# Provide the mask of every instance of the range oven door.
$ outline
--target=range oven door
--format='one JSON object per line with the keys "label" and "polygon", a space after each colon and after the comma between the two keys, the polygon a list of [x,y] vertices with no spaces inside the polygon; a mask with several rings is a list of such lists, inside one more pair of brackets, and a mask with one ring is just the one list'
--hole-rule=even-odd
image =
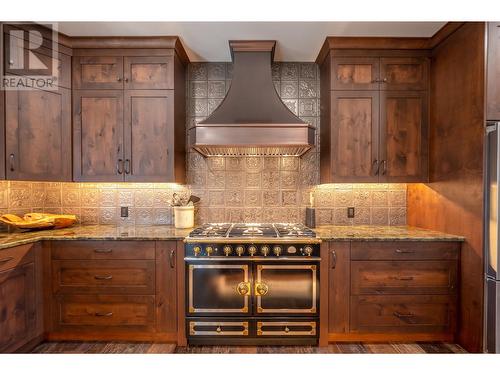
{"label": "range oven door", "polygon": [[250,273],[248,264],[224,264],[204,263],[200,262],[195,264],[188,264],[187,268],[188,304],[188,314],[207,315],[250,314],[251,282]]}
{"label": "range oven door", "polygon": [[317,314],[318,308],[318,268],[317,264],[257,264],[255,271],[255,282],[254,289],[256,305],[256,313],[260,315],[265,314]]}

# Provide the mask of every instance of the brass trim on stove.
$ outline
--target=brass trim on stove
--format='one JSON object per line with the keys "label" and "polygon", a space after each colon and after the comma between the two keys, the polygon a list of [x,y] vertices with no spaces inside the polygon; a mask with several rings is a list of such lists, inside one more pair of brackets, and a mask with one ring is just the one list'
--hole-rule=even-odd
{"label": "brass trim on stove", "polygon": [[[293,313],[297,314],[304,313],[316,313],[317,311],[316,305],[317,305],[317,265],[305,264],[307,265],[257,265],[256,283],[263,283],[262,274],[262,270],[269,269],[298,269],[311,270],[312,278],[312,299],[311,308],[303,309],[266,309],[262,307],[262,299],[265,295],[256,295],[257,307],[257,313]],[[268,291],[272,290],[272,286],[267,285],[268,287]]]}
{"label": "brass trim on stove", "polygon": [[184,260],[190,262],[194,261],[213,262],[232,262],[236,261],[269,262],[277,262],[275,261],[284,262],[302,262],[321,261],[321,257],[308,257],[304,256],[286,257],[266,256],[268,257],[259,256],[255,257],[243,256],[239,257],[235,256],[213,256],[209,257],[203,256],[201,257],[185,257]]}
{"label": "brass trim on stove", "polygon": [[321,238],[313,237],[228,237],[222,236],[224,237],[209,237],[211,238],[203,237],[187,237],[182,240],[186,243],[218,243],[229,244],[252,243],[267,244],[271,243],[282,244],[318,244],[322,242]]}
{"label": "brass trim on stove", "polygon": [[[248,322],[198,322],[190,321],[189,324],[189,331],[191,336],[222,336],[226,335],[237,336],[248,336]],[[213,326],[217,327],[215,331],[196,331],[196,326]],[[221,327],[226,327],[228,326],[235,327],[240,327],[244,329],[240,331],[226,331]]]}
{"label": "brass trim on stove", "polygon": [[[206,268],[219,269],[242,269],[244,272],[244,277],[242,282],[249,284],[249,276],[248,265],[235,264],[231,265],[223,264],[225,265],[217,264],[218,265],[210,264],[195,264],[197,265],[189,264],[188,283],[188,292],[189,308],[188,306],[189,313],[203,313],[207,312],[220,313],[247,313],[249,310],[249,297],[250,293],[243,296],[244,302],[244,306],[240,309],[225,309],[197,308],[194,306],[193,297],[193,275],[194,269],[202,269]],[[235,293],[239,294],[237,286],[235,286]]]}
{"label": "brass trim on stove", "polygon": [[[257,322],[257,335],[260,336],[308,336],[316,335],[316,322]],[[267,326],[280,327],[283,325],[284,329],[280,331],[266,331],[262,329]],[[288,326],[293,327],[307,327],[311,329],[308,331],[294,331],[289,329]]]}

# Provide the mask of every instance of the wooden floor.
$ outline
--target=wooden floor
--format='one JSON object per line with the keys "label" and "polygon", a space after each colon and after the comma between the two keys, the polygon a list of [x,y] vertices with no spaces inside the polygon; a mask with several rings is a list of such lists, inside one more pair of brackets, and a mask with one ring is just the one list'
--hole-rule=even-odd
{"label": "wooden floor", "polygon": [[258,353],[277,354],[297,354],[304,353],[308,354],[351,353],[408,354],[431,353],[467,353],[464,349],[457,345],[445,343],[376,343],[372,344],[352,343],[336,343],[323,348],[312,346],[264,346],[260,347],[250,346],[198,346],[178,347],[174,344],[106,342],[48,342],[40,344],[31,353],[59,353],[82,354],[146,354],[153,353],[158,354],[173,353],[196,354],[194,353],[213,354],[254,354]]}

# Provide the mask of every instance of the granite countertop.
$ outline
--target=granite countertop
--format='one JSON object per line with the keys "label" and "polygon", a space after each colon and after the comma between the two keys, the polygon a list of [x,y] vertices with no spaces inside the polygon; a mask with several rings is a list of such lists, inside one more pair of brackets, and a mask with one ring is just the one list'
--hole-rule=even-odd
{"label": "granite countertop", "polygon": [[35,242],[42,240],[143,240],[183,240],[189,233],[193,229],[175,229],[175,227],[170,225],[148,225],[126,226],[104,225],[76,225],[69,228],[24,232],[0,233],[0,249]]}
{"label": "granite countertop", "polygon": [[[126,226],[104,225],[79,225],[62,229],[23,232],[0,233],[0,249],[45,240],[163,240],[183,240],[192,229],[176,229],[170,225],[148,225]],[[424,241],[465,241],[463,237],[443,233],[409,226],[344,226],[324,225],[314,229],[319,237],[323,240],[362,240],[366,241],[397,240]]]}
{"label": "granite countertop", "polygon": [[386,240],[397,241],[465,241],[464,237],[453,235],[431,230],[408,226],[375,226],[371,225],[361,226],[345,226],[323,225],[314,229],[318,236],[323,240],[337,240],[380,241]]}

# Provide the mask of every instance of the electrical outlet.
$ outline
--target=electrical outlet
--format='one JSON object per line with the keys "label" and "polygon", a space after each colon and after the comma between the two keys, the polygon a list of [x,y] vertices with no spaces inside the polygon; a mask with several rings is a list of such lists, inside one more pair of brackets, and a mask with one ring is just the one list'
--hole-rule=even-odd
{"label": "electrical outlet", "polygon": [[126,206],[122,206],[124,207],[120,207],[121,211],[120,216],[123,217],[128,217],[128,207]]}
{"label": "electrical outlet", "polygon": [[354,218],[355,216],[355,208],[353,207],[348,207],[347,210],[347,217],[350,218]]}

